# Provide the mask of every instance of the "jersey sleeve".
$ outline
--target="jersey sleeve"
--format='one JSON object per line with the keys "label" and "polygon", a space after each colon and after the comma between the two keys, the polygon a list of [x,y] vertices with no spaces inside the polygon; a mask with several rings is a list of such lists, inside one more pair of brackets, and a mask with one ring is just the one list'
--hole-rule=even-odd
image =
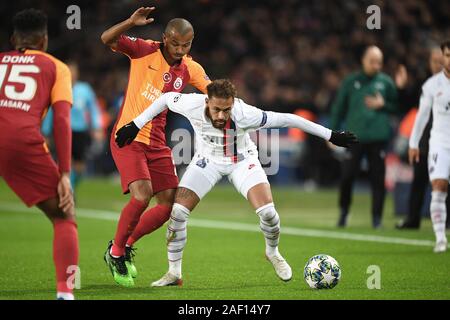
{"label": "jersey sleeve", "polygon": [[71,73],[69,68],[63,63],[59,61],[55,61],[56,67],[56,76],[54,84],[51,91],[51,103],[53,106],[56,102],[63,101],[69,102],[71,105],[73,100],[72,96],[72,92]]}
{"label": "jersey sleeve", "polygon": [[113,51],[117,51],[122,53],[126,55],[132,59],[139,58],[151,53],[157,51],[160,43],[149,40],[144,40],[140,38],[132,37],[124,35],[120,35],[117,41],[117,45],[116,49],[112,49]]}
{"label": "jersey sleeve", "polygon": [[241,112],[241,118],[239,121],[239,125],[242,129],[247,130],[257,130],[264,127],[267,123],[267,112],[255,107],[245,103],[240,99],[236,98],[235,105],[237,105]]}
{"label": "jersey sleeve", "polygon": [[412,132],[409,143],[409,147],[415,149],[419,148],[419,144],[425,128],[429,120],[433,102],[433,97],[432,92],[430,87],[431,83],[427,81],[422,88],[422,93],[420,99],[419,108],[414,124]]}
{"label": "jersey sleeve", "polygon": [[195,109],[202,106],[204,102],[205,96],[201,94],[185,94],[174,92],[167,92],[162,95],[157,99],[146,109],[137,117],[133,121],[136,125],[140,129],[159,114],[165,110],[168,109],[174,112],[182,115],[189,119],[194,110]]}
{"label": "jersey sleeve", "polygon": [[189,67],[190,79],[189,84],[190,84],[197,88],[201,92],[206,94],[207,92],[206,88],[207,86],[211,81],[207,75],[203,67],[198,63],[194,61],[189,62]]}

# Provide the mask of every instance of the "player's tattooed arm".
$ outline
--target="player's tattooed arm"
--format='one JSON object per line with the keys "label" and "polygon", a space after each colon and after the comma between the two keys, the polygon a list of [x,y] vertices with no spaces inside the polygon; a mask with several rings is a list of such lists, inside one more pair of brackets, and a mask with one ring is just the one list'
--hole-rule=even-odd
{"label": "player's tattooed arm", "polygon": [[191,190],[187,188],[181,187],[179,187],[176,192],[175,199],[175,203],[182,205],[191,211],[196,207],[200,200],[196,193]]}
{"label": "player's tattooed arm", "polygon": [[154,7],[140,7],[127,19],[111,27],[102,33],[101,38],[102,42],[107,45],[115,49],[117,48],[117,43],[119,36],[131,28],[135,26],[144,26],[153,22],[155,20],[152,18],[147,18],[150,13],[156,8]]}

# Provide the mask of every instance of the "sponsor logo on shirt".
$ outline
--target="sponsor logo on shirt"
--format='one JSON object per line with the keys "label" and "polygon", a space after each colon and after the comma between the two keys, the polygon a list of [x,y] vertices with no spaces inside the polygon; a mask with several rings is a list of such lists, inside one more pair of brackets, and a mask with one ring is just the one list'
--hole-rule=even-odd
{"label": "sponsor logo on shirt", "polygon": [[169,72],[165,72],[163,75],[163,79],[164,83],[168,83],[172,80],[172,76]]}

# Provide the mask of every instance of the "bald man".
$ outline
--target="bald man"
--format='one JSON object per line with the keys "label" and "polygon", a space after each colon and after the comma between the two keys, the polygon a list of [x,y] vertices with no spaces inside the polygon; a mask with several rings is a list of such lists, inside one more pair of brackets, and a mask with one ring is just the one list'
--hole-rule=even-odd
{"label": "bald man", "polygon": [[359,171],[361,161],[365,155],[369,166],[369,177],[372,194],[372,226],[377,229],[381,227],[382,214],[385,196],[384,180],[385,176],[385,149],[391,137],[391,131],[389,116],[397,111],[397,92],[393,80],[387,75],[381,72],[383,65],[383,53],[377,46],[369,46],[364,52],[362,59],[362,70],[354,73],[345,78],[332,107],[331,122],[330,127],[334,130],[348,130],[354,132],[361,143],[353,146],[346,150],[347,154],[342,163],[339,203],[340,213],[338,227],[346,227],[347,220],[351,203],[353,183]]}
{"label": "bald man", "polygon": [[[181,92],[188,83],[204,93],[210,81],[203,68],[188,55],[194,36],[194,29],[186,19],[177,18],[169,21],[162,36],[162,42],[141,39],[123,35],[126,31],[135,26],[146,26],[155,20],[148,15],[156,8],[141,7],[126,20],[106,30],[101,37],[102,41],[114,51],[122,53],[130,59],[129,82],[120,112],[111,135],[111,152],[121,177],[122,190],[124,194],[130,193],[130,200],[122,210],[114,240],[109,242],[104,258],[117,284],[132,288],[137,272],[133,259],[134,255],[133,244],[143,236],[156,230],[168,220],[171,212],[178,181],[171,150],[166,144],[165,136],[166,112],[162,113],[147,124],[130,144],[123,148],[118,148],[114,142],[117,129],[129,123],[161,95],[165,92]],[[147,210],[151,197],[156,197],[156,206]]]}

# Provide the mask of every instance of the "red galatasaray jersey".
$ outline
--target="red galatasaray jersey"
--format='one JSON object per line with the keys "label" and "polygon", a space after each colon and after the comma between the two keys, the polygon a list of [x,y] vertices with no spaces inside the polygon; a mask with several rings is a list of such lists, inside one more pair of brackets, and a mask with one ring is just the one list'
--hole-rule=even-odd
{"label": "red galatasaray jersey", "polygon": [[51,55],[41,51],[33,50],[13,51],[0,53],[0,148],[17,149],[23,149],[24,145],[44,144],[44,139],[40,131],[41,121],[45,115],[49,106],[59,101],[66,101],[72,103],[71,75],[68,67],[62,62]]}

